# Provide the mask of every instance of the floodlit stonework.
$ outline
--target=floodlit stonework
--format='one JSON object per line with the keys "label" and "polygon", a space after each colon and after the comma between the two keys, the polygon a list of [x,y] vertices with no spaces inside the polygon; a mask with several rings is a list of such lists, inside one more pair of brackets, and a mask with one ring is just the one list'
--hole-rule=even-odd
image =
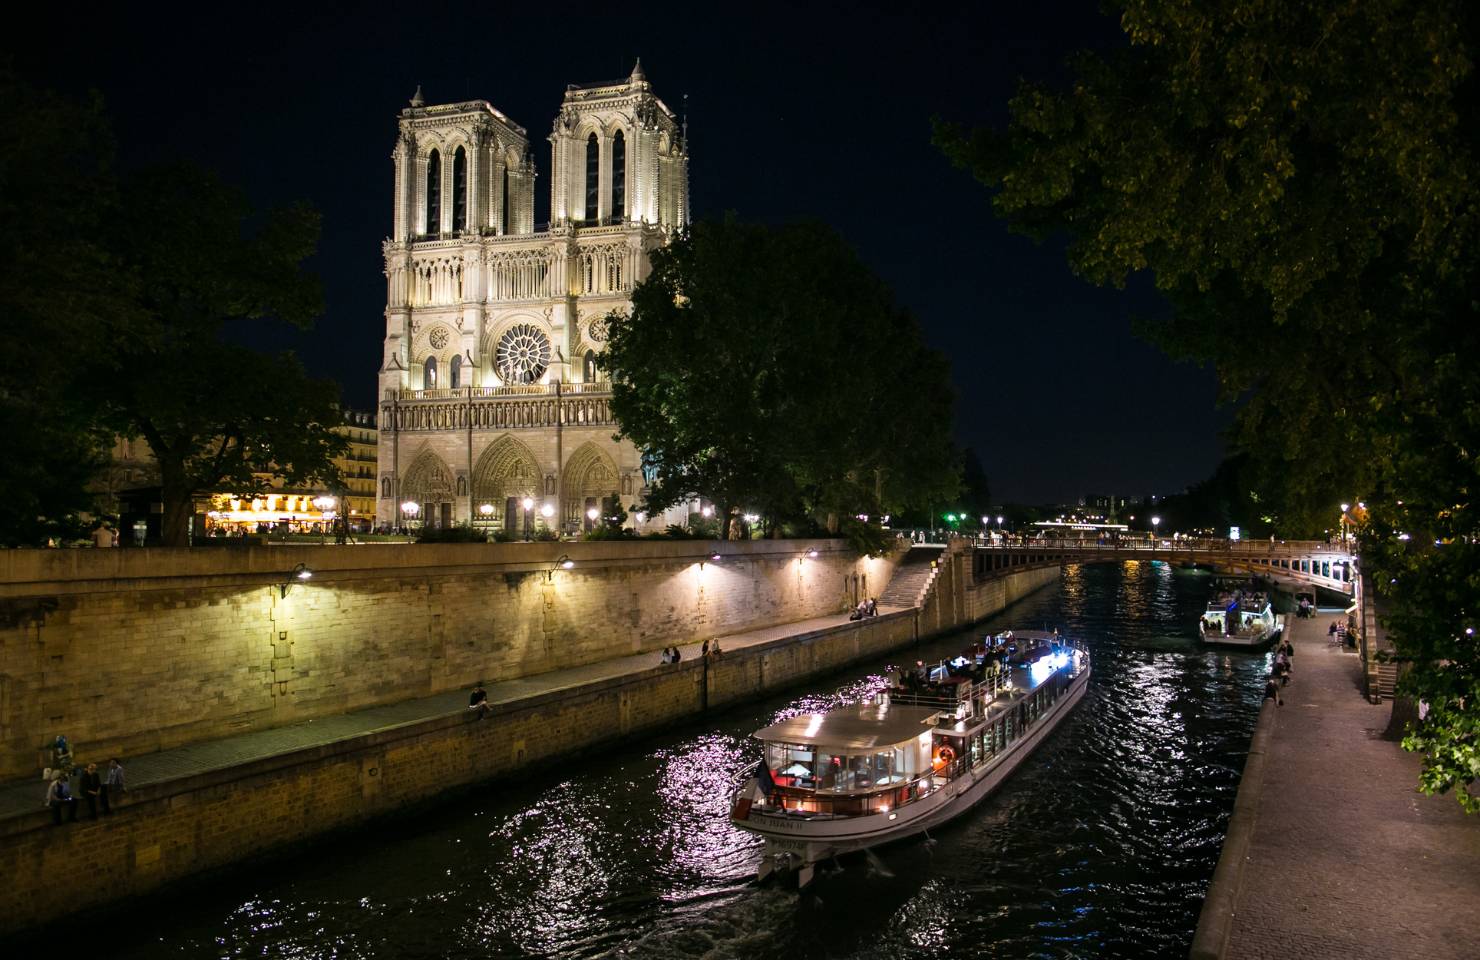
{"label": "floodlit stonework", "polygon": [[409,519],[438,526],[466,523],[519,534],[542,527],[572,533],[590,524],[587,511],[615,492],[630,507],[644,487],[639,454],[630,443],[614,441],[609,388],[600,368],[608,313],[628,308],[631,288],[649,271],[649,256],[688,222],[687,148],[682,123],[652,90],[639,63],[627,79],[567,88],[551,136],[551,224],[537,226],[533,220],[535,168],[525,130],[484,100],[426,106],[419,89],[400,117],[394,160],[394,236],[383,244],[387,282],[386,333],[381,371],[378,523],[397,525]]}

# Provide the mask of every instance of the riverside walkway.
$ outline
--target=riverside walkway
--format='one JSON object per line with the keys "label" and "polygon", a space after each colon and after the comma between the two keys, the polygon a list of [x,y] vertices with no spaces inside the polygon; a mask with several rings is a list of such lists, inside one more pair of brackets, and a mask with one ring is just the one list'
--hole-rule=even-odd
{"label": "riverside walkway", "polygon": [[[121,757],[129,789],[191,777],[291,752],[384,731],[467,710],[468,688],[285,726],[254,731],[134,757]],[[487,700],[494,705],[514,703],[538,695],[561,691],[650,669],[659,663],[658,651],[615,658],[568,669],[502,681],[486,680]],[[847,624],[848,614],[836,614],[718,637],[723,653]],[[0,821],[42,814],[46,785],[39,777],[0,784]],[[683,661],[699,658],[703,642],[680,646]],[[77,763],[98,762],[101,774],[106,768],[106,757],[78,756]],[[880,614],[897,613],[903,608],[880,607]],[[71,781],[76,794],[78,775]]]}
{"label": "riverside walkway", "polygon": [[[1417,956],[1429,960],[1480,958],[1480,816],[1467,817],[1452,796],[1429,797],[1415,791],[1421,761],[1384,737],[1392,706],[1371,704],[1361,695],[1359,659],[1326,643],[1326,619],[1291,621],[1294,669],[1281,706],[1267,705],[1259,726],[1269,728],[1259,765],[1251,759],[1240,793],[1240,806],[1251,789],[1253,817],[1236,891],[1226,947],[1221,953],[1194,951],[1194,957],[1220,956],[1237,960],[1289,960],[1324,957],[1358,960]],[[1205,913],[1198,940],[1210,919]]]}

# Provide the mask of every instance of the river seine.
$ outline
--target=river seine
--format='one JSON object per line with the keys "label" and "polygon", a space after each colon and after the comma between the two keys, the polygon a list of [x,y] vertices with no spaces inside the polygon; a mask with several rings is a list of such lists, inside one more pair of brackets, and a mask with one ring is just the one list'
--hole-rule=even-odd
{"label": "river seine", "polygon": [[[998,957],[1184,957],[1218,855],[1262,692],[1263,655],[1204,650],[1196,639],[1196,623],[1210,590],[1209,576],[1148,562],[1066,568],[1058,587],[1046,587],[975,630],[1054,627],[1087,641],[1095,657],[1091,689],[1071,717],[997,793],[930,839],[902,842],[823,874],[807,893],[753,883],[760,843],[727,822],[727,789],[733,775],[759,754],[748,734],[784,716],[856,700],[878,682],[890,663],[949,654],[963,646],[966,633],[810,684],[810,688],[732,710],[512,782],[498,782],[407,818],[309,847],[306,852],[141,903],[75,942],[106,944],[108,956],[308,958],[455,957],[813,958]],[[85,883],[85,864],[72,877]]]}

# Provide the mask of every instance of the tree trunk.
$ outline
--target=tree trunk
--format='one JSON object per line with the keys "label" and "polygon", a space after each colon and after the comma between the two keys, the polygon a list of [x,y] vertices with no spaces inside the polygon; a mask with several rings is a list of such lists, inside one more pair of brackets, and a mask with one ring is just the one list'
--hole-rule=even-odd
{"label": "tree trunk", "polygon": [[161,458],[160,463],[163,510],[161,529],[161,544],[168,547],[189,547],[189,526],[193,506],[192,491],[185,479],[185,472],[181,465],[167,462]]}

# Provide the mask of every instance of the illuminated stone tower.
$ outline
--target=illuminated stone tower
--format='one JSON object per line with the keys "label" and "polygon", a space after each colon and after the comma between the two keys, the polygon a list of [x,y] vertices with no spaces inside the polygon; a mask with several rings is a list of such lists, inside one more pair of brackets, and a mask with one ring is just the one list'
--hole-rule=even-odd
{"label": "illuminated stone tower", "polygon": [[400,115],[394,158],[393,236],[383,243],[387,282],[386,331],[380,376],[379,524],[470,524],[520,535],[544,527],[571,533],[589,525],[586,511],[614,492],[629,506],[643,492],[639,455],[632,445],[611,440],[610,388],[601,371],[607,313],[628,308],[631,287],[648,273],[650,252],[669,241],[689,220],[685,132],[671,110],[654,95],[639,63],[624,81],[568,87],[551,135],[551,223],[534,224],[535,168],[525,130],[484,100],[427,106],[419,90]]}

